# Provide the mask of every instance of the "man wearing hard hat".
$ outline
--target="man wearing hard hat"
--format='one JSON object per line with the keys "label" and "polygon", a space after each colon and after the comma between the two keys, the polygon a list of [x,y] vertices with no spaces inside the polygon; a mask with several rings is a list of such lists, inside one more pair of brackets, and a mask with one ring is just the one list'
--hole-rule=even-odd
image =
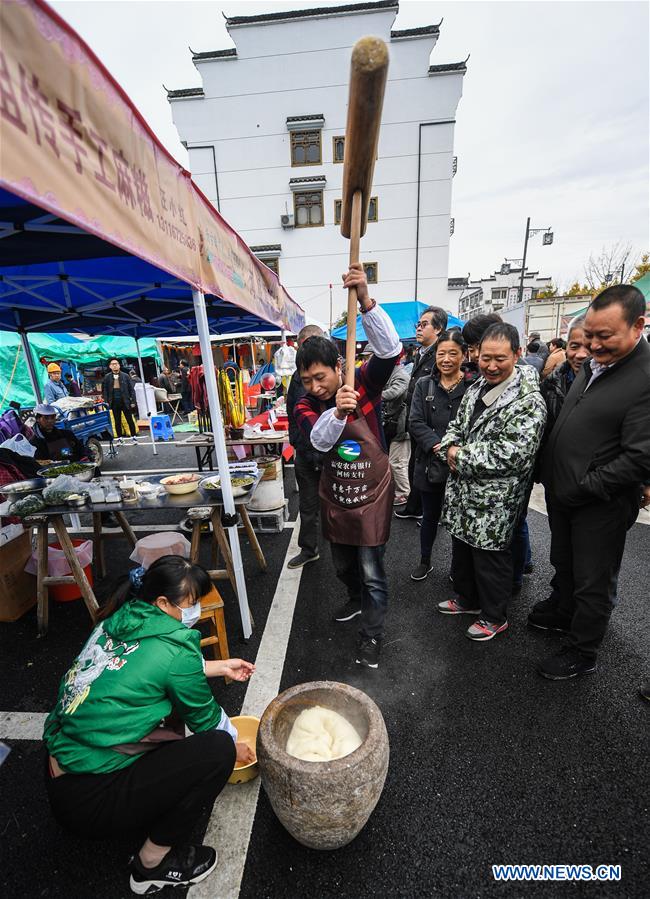
{"label": "man wearing hard hat", "polygon": [[62,373],[60,366],[56,363],[50,363],[47,367],[49,378],[44,388],[44,403],[50,405],[56,403],[56,401],[68,396],[68,391],[61,379]]}

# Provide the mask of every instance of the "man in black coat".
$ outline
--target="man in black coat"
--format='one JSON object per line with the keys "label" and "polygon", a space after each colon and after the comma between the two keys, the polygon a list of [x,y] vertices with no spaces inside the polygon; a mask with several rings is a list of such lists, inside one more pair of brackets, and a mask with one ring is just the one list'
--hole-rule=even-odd
{"label": "man in black coat", "polygon": [[[439,334],[446,329],[448,317],[446,311],[439,307],[429,306],[421,313],[420,318],[416,325],[416,340],[420,346],[419,351],[415,358],[406,397],[406,419],[408,423],[410,408],[416,383],[423,377],[430,378],[435,366],[435,349]],[[422,504],[419,490],[413,484],[415,457],[417,446],[416,441],[411,437],[411,451],[408,470],[409,482],[411,488],[407,503],[395,512],[395,517],[422,519]]]}
{"label": "man in black coat", "polygon": [[[302,567],[306,564],[319,559],[318,521],[319,517],[319,484],[322,465],[321,454],[316,451],[295,420],[294,408],[298,400],[306,394],[297,369],[292,376],[287,392],[286,403],[289,426],[289,441],[295,452],[294,469],[299,492],[300,529],[298,541],[300,552],[288,562],[287,567],[293,569]],[[307,325],[298,333],[298,344],[299,348],[309,338],[317,336],[324,337],[324,331],[316,325]]]}
{"label": "man in black coat", "polygon": [[103,379],[102,389],[104,400],[112,411],[117,434],[118,443],[123,443],[122,418],[122,413],[127,423],[133,443],[137,443],[136,434],[137,430],[132,410],[135,405],[135,393],[133,384],[129,375],[121,369],[119,360],[114,358],[109,361],[109,371]]}
{"label": "man in black coat", "polygon": [[537,603],[528,618],[530,626],[567,633],[568,645],[540,665],[538,672],[547,679],[562,680],[595,671],[597,654],[617,598],[617,581],[628,529],[632,527],[645,500],[643,487],[650,482],[650,348],[642,336],[645,319],[645,299],[639,290],[626,284],[606,288],[590,305],[584,323],[585,340],[592,356],[577,375],[547,442],[542,459],[542,479],[546,487],[551,535],[551,561],[555,569],[558,595]]}

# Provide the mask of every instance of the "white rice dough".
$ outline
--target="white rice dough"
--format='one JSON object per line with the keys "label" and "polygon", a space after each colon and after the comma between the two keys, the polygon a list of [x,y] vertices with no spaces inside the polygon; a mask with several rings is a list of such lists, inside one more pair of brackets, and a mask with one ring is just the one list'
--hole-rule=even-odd
{"label": "white rice dough", "polygon": [[316,705],[301,712],[296,719],[288,739],[286,747],[287,753],[301,760],[318,762],[329,761],[349,755],[361,745],[362,741],[354,727],[342,716],[335,711]]}

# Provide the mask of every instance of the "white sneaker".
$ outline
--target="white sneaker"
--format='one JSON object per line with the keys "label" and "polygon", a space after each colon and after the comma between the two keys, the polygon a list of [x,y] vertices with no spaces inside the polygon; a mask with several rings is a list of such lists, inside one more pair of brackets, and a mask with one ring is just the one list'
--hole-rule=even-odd
{"label": "white sneaker", "polygon": [[133,444],[137,445],[138,441],[136,436],[132,436],[131,440]]}

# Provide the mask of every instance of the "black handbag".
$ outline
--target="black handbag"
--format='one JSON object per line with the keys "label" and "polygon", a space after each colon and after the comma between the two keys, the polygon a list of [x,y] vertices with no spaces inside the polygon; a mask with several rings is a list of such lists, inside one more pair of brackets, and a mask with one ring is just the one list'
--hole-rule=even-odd
{"label": "black handbag", "polygon": [[[446,482],[449,472],[448,465],[430,450],[425,466],[425,474],[427,481],[431,485],[440,485]],[[432,402],[434,398],[435,384],[433,378],[430,378],[427,387],[427,394],[425,397],[428,423],[431,428]]]}

